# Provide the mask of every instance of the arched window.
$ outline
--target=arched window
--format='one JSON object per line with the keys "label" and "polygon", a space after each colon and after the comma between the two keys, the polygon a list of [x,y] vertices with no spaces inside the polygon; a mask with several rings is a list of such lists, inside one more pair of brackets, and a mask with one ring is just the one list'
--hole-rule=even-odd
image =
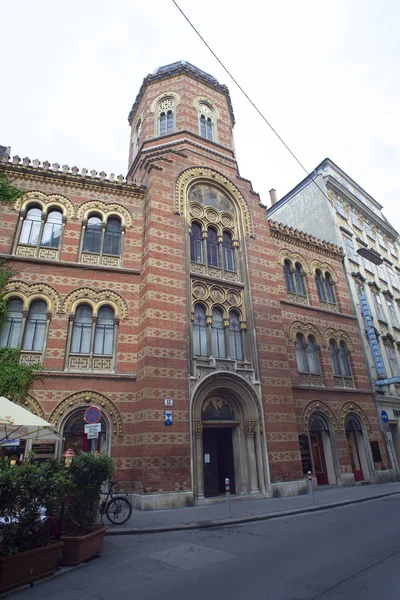
{"label": "arched window", "polygon": [[207,253],[208,265],[215,267],[220,267],[220,257],[218,241],[217,233],[215,229],[211,227],[208,228],[207,245]]}
{"label": "arched window", "polygon": [[173,132],[175,128],[174,124],[175,114],[174,116],[175,108],[175,102],[173,97],[165,97],[159,101],[157,106],[158,108],[158,128],[157,135],[162,136]]}
{"label": "arched window", "polygon": [[333,372],[333,374],[337,376],[341,376],[342,375],[340,362],[339,357],[339,351],[338,346],[336,340],[331,339],[330,342],[330,347],[329,345]]}
{"label": "arched window", "polygon": [[336,303],[336,300],[334,292],[333,282],[331,274],[327,271],[325,274],[325,286],[328,302],[335,303]]}
{"label": "arched window", "polygon": [[193,354],[196,356],[208,356],[209,354],[208,348],[207,331],[206,315],[204,307],[200,304],[196,304],[194,308],[193,335]]}
{"label": "arched window", "polygon": [[315,275],[316,283],[319,299],[323,302],[329,302],[335,304],[336,300],[334,290],[334,286],[331,274],[327,271],[324,276],[321,270],[317,269]]}
{"label": "arched window", "polygon": [[141,133],[142,123],[140,118],[139,121],[137,123],[135,130],[135,152],[136,154],[139,149],[141,141]]}
{"label": "arched window", "polygon": [[296,262],[295,265],[295,278],[296,292],[297,294],[302,296],[306,296],[306,293],[304,281],[304,274],[302,266],[300,263]]}
{"label": "arched window", "polygon": [[104,234],[103,249],[103,254],[118,256],[120,255],[121,241],[121,224],[120,220],[116,217],[109,217],[106,226]]}
{"label": "arched window", "polygon": [[224,231],[222,245],[223,257],[224,269],[231,271],[236,271],[234,250],[232,242],[232,237],[230,233]]}
{"label": "arched window", "polygon": [[70,351],[71,353],[82,354],[89,354],[91,349],[92,325],[93,322],[92,317],[92,309],[89,305],[83,304],[77,308],[74,320],[72,331]]}
{"label": "arched window", "polygon": [[51,248],[59,248],[61,235],[62,231],[62,212],[57,210],[53,210],[48,213],[46,221],[44,225],[41,241],[40,245]]}
{"label": "arched window", "polygon": [[95,328],[94,345],[94,354],[101,355],[112,355],[114,348],[114,312],[112,308],[106,306],[99,309],[99,311]]}
{"label": "arched window", "polygon": [[309,372],[306,351],[306,345],[304,336],[302,334],[298,333],[296,337],[296,356],[298,371],[305,373]]}
{"label": "arched window", "polygon": [[306,348],[307,354],[307,360],[310,373],[320,373],[320,367],[318,357],[318,350],[316,341],[314,337],[310,335],[308,338],[307,349]]}
{"label": "arched window", "polygon": [[0,333],[0,347],[4,347],[17,348],[19,344],[23,319],[22,315],[23,307],[23,302],[19,299],[12,299],[7,302],[7,309],[6,318]]}
{"label": "arched window", "polygon": [[303,334],[298,333],[296,337],[296,356],[298,369],[300,373],[316,374],[320,374],[320,366],[318,356],[318,348],[314,336],[309,335],[306,342]]}
{"label": "arched window", "polygon": [[42,300],[37,300],[31,303],[25,325],[21,350],[42,352],[44,346],[46,330],[47,316],[47,304]]}
{"label": "arched window", "polygon": [[322,273],[319,269],[317,270],[316,271],[316,283],[319,299],[322,301],[326,301],[326,296],[323,277]]}
{"label": "arched window", "polygon": [[212,312],[212,353],[214,357],[222,358],[226,358],[225,330],[224,326],[223,319],[222,311],[218,308],[214,308]]}
{"label": "arched window", "polygon": [[199,224],[193,223],[191,227],[190,242],[190,254],[192,262],[200,263],[204,263],[203,243],[202,239],[201,228]]}
{"label": "arched window", "polygon": [[341,368],[342,376],[347,377],[352,377],[349,358],[349,351],[345,342],[342,340],[339,345],[339,352]]}
{"label": "arched window", "polygon": [[24,220],[22,226],[19,239],[19,243],[23,244],[36,245],[38,244],[40,235],[42,218],[42,212],[41,208],[35,207],[31,207],[27,212]]}
{"label": "arched window", "polygon": [[100,253],[102,237],[102,219],[98,216],[91,216],[88,220],[87,225],[85,231],[82,250],[83,252]]}
{"label": "arched window", "polygon": [[239,316],[235,311],[231,311],[230,315],[229,336],[229,341],[230,357],[240,361],[244,360],[243,349],[242,336],[240,326]]}
{"label": "arched window", "polygon": [[284,273],[286,289],[288,292],[295,293],[296,289],[295,286],[293,273],[292,266],[291,262],[287,259],[285,259],[284,264]]}
{"label": "arched window", "polygon": [[214,116],[212,108],[208,104],[204,103],[199,103],[199,123],[200,135],[206,139],[212,141],[214,138]]}

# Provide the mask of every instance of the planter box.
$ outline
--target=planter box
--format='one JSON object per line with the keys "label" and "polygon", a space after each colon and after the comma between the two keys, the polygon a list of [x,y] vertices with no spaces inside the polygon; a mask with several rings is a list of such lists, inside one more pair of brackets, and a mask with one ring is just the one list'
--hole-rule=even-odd
{"label": "planter box", "polygon": [[66,566],[75,566],[101,554],[104,540],[104,535],[108,527],[98,525],[95,531],[87,535],[79,536],[72,534],[62,536],[62,540],[64,544],[61,565]]}
{"label": "planter box", "polygon": [[39,548],[22,552],[6,557],[0,557],[0,593],[31,583],[49,576],[56,570],[59,552],[63,545],[63,542],[56,542]]}

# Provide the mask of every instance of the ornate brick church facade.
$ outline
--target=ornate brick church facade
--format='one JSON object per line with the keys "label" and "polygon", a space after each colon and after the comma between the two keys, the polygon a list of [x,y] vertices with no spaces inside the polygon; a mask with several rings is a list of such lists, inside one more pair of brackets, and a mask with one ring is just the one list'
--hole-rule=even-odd
{"label": "ornate brick church facade", "polygon": [[[130,492],[137,508],[180,506],[203,501],[222,492],[224,479],[229,476],[233,493],[274,495],[304,492],[304,473],[311,469],[318,484],[351,484],[359,480],[382,481],[391,478],[391,467],[380,429],[342,262],[342,249],[267,219],[266,210],[250,182],[239,175],[232,137],[234,118],[228,89],[208,74],[184,61],[163,67],[145,78],[128,118],[131,129],[128,178],[60,165],[3,155],[1,169],[24,194],[12,207],[1,207],[0,251],[17,272],[7,286],[8,318],[0,334],[0,345],[19,346],[23,364],[42,363],[44,377],[34,384],[24,404],[60,427],[66,441],[53,449],[59,456],[67,447],[106,451],[113,457],[121,487]],[[102,410],[100,438],[88,440],[84,430],[83,413],[92,404]]]}

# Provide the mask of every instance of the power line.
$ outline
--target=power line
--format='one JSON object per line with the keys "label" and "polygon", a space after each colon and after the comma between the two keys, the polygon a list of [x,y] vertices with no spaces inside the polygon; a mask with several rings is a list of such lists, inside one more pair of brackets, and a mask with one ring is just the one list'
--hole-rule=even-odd
{"label": "power line", "polygon": [[[301,168],[316,186],[338,214],[340,215],[339,211],[326,193],[320,186],[317,181],[313,178],[311,174],[297,157],[287,144],[257,106],[232,74],[197,29],[177,3],[176,0],[172,0],[172,1],[176,7],[207,48],[239,89],[275,135],[288,151]],[[352,226],[350,225],[351,230],[357,235]]]}

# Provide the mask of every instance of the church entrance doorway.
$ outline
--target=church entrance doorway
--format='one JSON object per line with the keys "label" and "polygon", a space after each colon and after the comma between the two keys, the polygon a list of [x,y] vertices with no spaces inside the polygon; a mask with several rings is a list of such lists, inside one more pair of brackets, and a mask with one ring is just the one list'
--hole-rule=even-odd
{"label": "church entrance doorway", "polygon": [[232,427],[204,427],[203,432],[204,474],[204,497],[210,497],[217,496],[225,493],[225,478],[229,478],[231,493],[235,493],[235,487],[234,464],[232,436],[233,431]]}

